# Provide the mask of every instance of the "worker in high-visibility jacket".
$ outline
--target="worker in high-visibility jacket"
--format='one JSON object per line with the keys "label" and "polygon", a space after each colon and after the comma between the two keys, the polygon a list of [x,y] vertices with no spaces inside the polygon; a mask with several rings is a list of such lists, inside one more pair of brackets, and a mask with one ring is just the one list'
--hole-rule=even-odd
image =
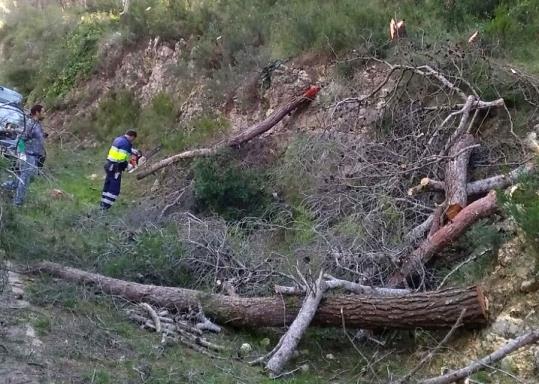
{"label": "worker in high-visibility jacket", "polygon": [[101,199],[101,209],[109,209],[117,199],[120,193],[121,185],[121,178],[122,172],[128,168],[129,163],[133,149],[132,144],[137,136],[136,130],[129,130],[123,135],[115,138],[109,150],[105,167],[106,176]]}

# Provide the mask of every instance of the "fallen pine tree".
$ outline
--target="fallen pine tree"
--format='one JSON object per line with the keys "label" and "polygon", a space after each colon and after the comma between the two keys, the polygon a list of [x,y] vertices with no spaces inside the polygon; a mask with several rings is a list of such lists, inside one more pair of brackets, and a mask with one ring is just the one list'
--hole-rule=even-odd
{"label": "fallen pine tree", "polygon": [[[383,328],[408,329],[421,327],[431,329],[452,327],[464,308],[466,313],[461,322],[467,327],[480,327],[487,323],[488,316],[487,301],[480,286],[467,288],[453,288],[429,292],[414,293],[398,296],[372,296],[336,294],[323,297],[313,320],[312,325],[340,327],[344,324],[350,328],[379,329]],[[295,296],[241,297],[228,296],[181,288],[146,285],[112,278],[49,262],[42,262],[37,266],[36,271],[49,274],[78,284],[85,284],[94,286],[105,293],[121,297],[134,302],[145,302],[179,311],[201,308],[208,317],[219,324],[237,327],[279,327],[293,322],[302,304],[302,297]]]}
{"label": "fallen pine tree", "polygon": [[236,135],[212,147],[189,150],[180,153],[169,157],[141,169],[137,174],[137,179],[142,179],[150,175],[163,168],[176,163],[182,160],[187,159],[210,156],[215,154],[221,149],[228,147],[236,147],[251,140],[256,137],[269,130],[282,120],[285,116],[312,101],[320,91],[320,87],[316,86],[311,86],[303,95],[294,98],[288,103],[274,112],[264,120],[255,124]]}

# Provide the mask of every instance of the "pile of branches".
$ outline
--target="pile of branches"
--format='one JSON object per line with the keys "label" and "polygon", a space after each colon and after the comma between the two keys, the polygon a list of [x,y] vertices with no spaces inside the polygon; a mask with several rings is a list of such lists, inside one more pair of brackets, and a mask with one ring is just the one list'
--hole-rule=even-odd
{"label": "pile of branches", "polygon": [[[483,100],[479,97],[480,91],[475,85],[480,79],[467,80],[465,76],[473,74],[472,69],[479,63],[488,63],[483,56],[473,61],[457,57],[443,71],[426,64],[415,66],[405,63],[395,64],[374,60],[387,68],[387,77],[370,95],[341,100],[332,106],[327,123],[329,127],[334,125],[333,118],[342,114],[342,110],[360,116],[360,111],[369,108],[380,108],[380,117],[374,130],[356,135],[328,129],[325,133],[309,135],[294,143],[290,150],[295,152],[282,172],[297,171],[299,180],[310,180],[304,192],[304,203],[315,214],[317,230],[327,244],[326,268],[334,274],[365,283],[385,286],[399,264],[421,244],[431,229],[435,212],[448,208],[443,183],[420,190],[414,186],[425,180],[438,181],[453,177],[448,174],[448,166],[464,153],[470,162],[460,166],[465,182],[475,180],[470,191],[472,201],[496,188],[503,188],[516,181],[519,176],[533,171],[532,157],[526,148],[527,142],[515,134],[513,119],[503,99]],[[493,79],[498,75],[502,84],[510,74],[516,87],[511,92],[520,92],[533,109],[534,100],[539,100],[536,83],[515,70],[498,67],[484,68],[494,85],[498,83]],[[339,229],[343,223],[354,223],[356,235],[344,235]],[[468,144],[458,148],[457,143],[466,134]],[[423,276],[428,281],[431,276],[430,271],[424,269]],[[383,90],[388,95],[380,101],[378,94]],[[481,184],[480,180],[489,180],[492,184]]]}
{"label": "pile of branches", "polygon": [[144,302],[127,310],[128,318],[140,324],[141,329],[147,329],[155,332],[161,335],[161,344],[166,345],[179,342],[198,352],[213,358],[221,358],[218,354],[226,349],[224,346],[211,342],[204,336],[204,332],[210,332],[219,333],[222,329],[208,320],[200,310],[195,310],[187,311],[181,314],[174,314],[165,309],[155,309],[149,304]]}

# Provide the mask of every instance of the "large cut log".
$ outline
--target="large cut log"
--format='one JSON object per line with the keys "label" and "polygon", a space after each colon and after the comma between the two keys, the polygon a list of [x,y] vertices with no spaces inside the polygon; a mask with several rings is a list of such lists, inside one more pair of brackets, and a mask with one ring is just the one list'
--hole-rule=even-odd
{"label": "large cut log", "polygon": [[398,272],[394,273],[389,280],[389,287],[397,287],[403,285],[408,277],[417,272],[422,270],[424,265],[435,255],[452,242],[459,238],[472,224],[483,218],[490,216],[498,209],[497,204],[495,191],[491,191],[488,195],[474,202],[467,206],[456,215],[452,221],[441,228],[429,238],[423,241],[414,251],[401,261],[401,266]]}
{"label": "large cut log", "polygon": [[208,156],[213,155],[223,148],[230,147],[236,147],[254,138],[271,129],[287,115],[302,106],[313,100],[321,88],[312,85],[302,96],[296,97],[287,104],[274,112],[266,119],[257,123],[225,141],[212,147],[185,151],[162,160],[140,170],[137,174],[137,179],[141,179],[163,168],[176,163],[182,160],[191,158]]}
{"label": "large cut log", "polygon": [[446,215],[451,221],[467,204],[467,172],[469,160],[472,151],[471,148],[475,142],[473,135],[469,134],[464,134],[451,148],[449,152],[451,159],[447,164],[446,168],[445,177],[446,204],[447,206]]}
{"label": "large cut log", "polygon": [[[401,329],[420,328],[449,328],[454,325],[463,309],[467,309],[462,323],[468,327],[478,327],[486,324],[487,320],[486,300],[482,291],[479,287],[453,288],[430,292],[423,292],[391,297],[350,295],[333,295],[323,298],[313,320],[313,325],[341,327],[344,321],[347,327],[371,329],[392,328]],[[48,262],[38,264],[37,270],[80,284],[94,285],[103,292],[137,302],[146,302],[159,307],[165,307],[181,311],[201,307],[209,318],[221,324],[239,327],[279,327],[293,322],[302,304],[302,298],[295,296],[286,297],[278,296],[245,298],[228,296],[174,287],[165,287],[128,282]]]}
{"label": "large cut log", "polygon": [[[515,183],[520,177],[532,174],[537,171],[537,165],[536,161],[531,161],[522,165],[506,174],[498,175],[483,179],[467,183],[466,190],[468,196],[484,194],[494,189],[504,189]],[[423,178],[417,186],[413,187],[408,190],[408,196],[414,196],[423,192],[428,192],[432,191],[439,192],[445,191],[446,186],[444,182],[428,178]]]}

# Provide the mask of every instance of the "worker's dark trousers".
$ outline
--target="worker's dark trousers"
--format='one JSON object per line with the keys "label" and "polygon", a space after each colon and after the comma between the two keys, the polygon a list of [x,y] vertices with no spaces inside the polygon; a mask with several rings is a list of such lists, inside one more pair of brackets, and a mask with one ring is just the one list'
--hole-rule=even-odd
{"label": "worker's dark trousers", "polygon": [[119,196],[121,187],[121,172],[115,172],[105,168],[106,174],[102,195],[101,202],[101,206],[103,209],[107,209],[111,207]]}

